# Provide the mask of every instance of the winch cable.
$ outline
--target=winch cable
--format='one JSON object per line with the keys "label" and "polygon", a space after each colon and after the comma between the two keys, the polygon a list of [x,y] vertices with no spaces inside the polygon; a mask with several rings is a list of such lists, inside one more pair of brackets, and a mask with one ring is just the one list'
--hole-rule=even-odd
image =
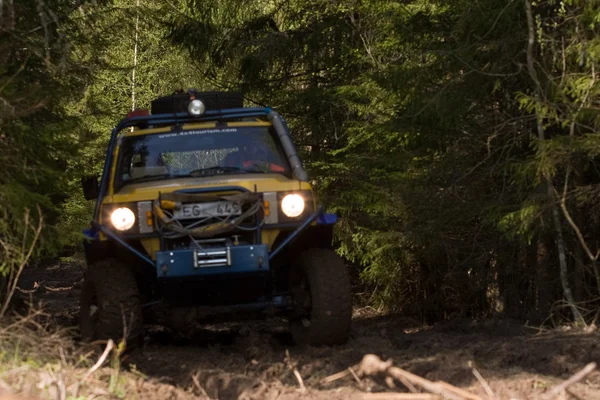
{"label": "winch cable", "polygon": [[[179,220],[174,218],[174,214],[161,208],[159,202],[155,201],[153,209],[155,215],[162,224],[164,229],[172,231],[164,234],[165,238],[174,239],[188,236],[192,238],[207,237],[229,232],[237,228],[244,231],[253,231],[264,225],[264,217],[257,226],[250,228],[241,226],[242,222],[262,209],[264,212],[264,206],[260,198],[246,211],[239,216],[235,217],[229,215],[226,217],[210,216],[186,226]],[[216,220],[216,222],[203,225],[202,224],[209,220]]]}
{"label": "winch cable", "polygon": [[[227,222],[231,218],[231,214],[224,219],[220,217],[216,216],[209,216],[185,226],[183,224],[181,221],[173,218],[173,214],[168,211],[164,210],[164,211],[171,219],[172,223],[179,227],[182,230],[188,231],[193,228],[202,224],[207,221],[212,219],[216,219],[222,222]],[[176,232],[172,232],[174,233],[166,234],[178,238],[185,236],[187,234],[180,234]]]}
{"label": "winch cable", "polygon": [[[182,229],[190,229],[202,224],[214,218],[210,216],[194,222],[186,226],[184,226],[180,220],[174,219],[173,218],[173,214],[167,211],[164,212],[171,218],[173,222],[172,223],[177,225],[178,226]],[[185,236],[186,236],[186,234],[182,234],[175,232],[170,232],[165,234],[166,239],[167,238],[179,238]]]}
{"label": "winch cable", "polygon": [[[187,236],[190,240],[190,242],[194,244],[199,250],[203,250],[203,246],[198,243],[194,237],[189,234],[183,234],[173,232],[165,235],[165,237],[169,239],[177,239],[182,238]],[[263,226],[265,222],[263,218],[258,226],[250,228],[243,227],[240,225],[237,226],[237,229],[244,231],[254,231]],[[189,229],[192,225],[195,226],[208,219],[214,218],[212,217],[208,217],[200,221],[197,221],[185,227],[181,225],[180,221],[176,221],[181,227]],[[215,219],[219,219],[218,217],[214,217]]]}

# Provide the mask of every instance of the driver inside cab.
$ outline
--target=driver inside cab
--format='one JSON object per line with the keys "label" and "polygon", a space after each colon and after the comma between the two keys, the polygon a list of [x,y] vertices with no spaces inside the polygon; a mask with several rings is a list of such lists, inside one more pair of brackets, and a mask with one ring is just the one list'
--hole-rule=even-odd
{"label": "driver inside cab", "polygon": [[259,170],[267,172],[283,172],[285,171],[284,167],[275,163],[271,162],[274,158],[272,153],[261,143],[251,143],[238,151],[229,154],[224,160],[223,165],[229,167],[236,167],[241,169],[254,170]]}

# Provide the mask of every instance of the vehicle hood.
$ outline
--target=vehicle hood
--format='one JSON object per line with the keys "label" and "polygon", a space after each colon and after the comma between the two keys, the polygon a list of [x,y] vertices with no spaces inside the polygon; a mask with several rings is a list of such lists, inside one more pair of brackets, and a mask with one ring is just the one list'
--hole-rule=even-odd
{"label": "vehicle hood", "polygon": [[265,192],[277,191],[310,190],[312,186],[307,182],[301,182],[297,180],[289,179],[279,174],[246,174],[242,176],[225,175],[206,177],[199,177],[195,178],[191,177],[144,182],[126,185],[117,192],[111,196],[107,196],[104,203],[117,203],[150,200],[158,199],[159,193],[169,193],[181,190],[205,188],[234,187],[240,187],[250,191]]}

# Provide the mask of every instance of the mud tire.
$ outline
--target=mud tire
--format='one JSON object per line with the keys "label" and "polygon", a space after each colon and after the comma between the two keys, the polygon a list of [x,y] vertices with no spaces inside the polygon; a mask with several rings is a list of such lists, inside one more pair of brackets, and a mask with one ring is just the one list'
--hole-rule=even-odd
{"label": "mud tire", "polygon": [[[334,251],[326,249],[309,249],[301,254],[290,270],[289,278],[290,290],[293,300],[303,302],[302,296],[309,294],[310,302],[309,310],[297,311],[295,315],[290,317],[290,330],[295,343],[302,345],[320,346],[325,345],[339,345],[347,342],[350,334],[352,313],[352,300],[350,280],[348,272],[343,260]],[[304,295],[296,296],[301,285]]]}
{"label": "mud tire", "polygon": [[[143,328],[143,321],[140,296],[136,280],[131,270],[124,264],[112,258],[108,258],[89,265],[85,275],[80,300],[80,306],[79,321],[82,340],[87,342],[112,339],[116,344],[125,338],[128,349],[136,347],[142,338]],[[91,313],[93,306],[98,307]],[[127,337],[123,336],[126,331]]]}

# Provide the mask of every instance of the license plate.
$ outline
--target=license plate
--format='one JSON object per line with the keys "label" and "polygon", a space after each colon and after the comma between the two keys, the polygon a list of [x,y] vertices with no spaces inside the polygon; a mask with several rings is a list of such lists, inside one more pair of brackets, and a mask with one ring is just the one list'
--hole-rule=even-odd
{"label": "license plate", "polygon": [[189,204],[185,204],[179,209],[174,211],[174,218],[179,220],[186,219],[193,219],[209,217],[221,217],[241,215],[241,204],[233,201],[224,201],[222,202],[201,203]]}

